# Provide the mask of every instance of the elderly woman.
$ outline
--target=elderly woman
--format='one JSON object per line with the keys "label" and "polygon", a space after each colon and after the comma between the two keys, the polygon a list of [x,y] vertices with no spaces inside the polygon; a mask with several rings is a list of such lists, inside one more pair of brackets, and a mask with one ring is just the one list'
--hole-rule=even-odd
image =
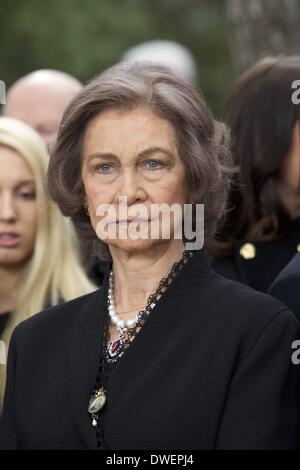
{"label": "elderly woman", "polygon": [[[96,292],[44,311],[18,326],[13,334],[9,355],[7,391],[4,407],[1,443],[2,448],[33,449],[274,449],[298,447],[300,435],[299,368],[291,362],[293,342],[300,337],[299,326],[293,315],[275,299],[217,275],[213,272],[202,250],[186,250],[184,237],[174,236],[181,218],[169,217],[170,237],[162,236],[167,220],[153,215],[151,209],[154,204],[182,207],[188,203],[205,203],[205,231],[212,233],[223,211],[231,172],[225,128],[214,121],[198,93],[163,67],[138,63],[130,66],[117,65],[92,80],[73,101],[63,117],[56,147],[49,167],[49,190],[64,214],[71,217],[83,237],[94,245],[100,256],[111,261],[103,286]],[[158,237],[149,237],[149,225],[158,227]],[[130,215],[120,215],[125,197]],[[145,207],[149,216],[133,214]],[[144,236],[131,237],[134,229]],[[105,218],[103,208],[109,209]]]}

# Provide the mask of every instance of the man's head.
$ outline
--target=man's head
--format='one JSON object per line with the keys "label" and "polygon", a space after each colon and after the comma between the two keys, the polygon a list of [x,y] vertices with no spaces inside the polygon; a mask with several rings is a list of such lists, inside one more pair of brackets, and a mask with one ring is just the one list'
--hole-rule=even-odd
{"label": "man's head", "polygon": [[52,145],[56,138],[59,125],[63,114],[68,104],[81,89],[82,85],[77,79],[63,72],[52,70],[37,70],[21,78],[11,86],[7,94],[6,104],[3,111],[4,116],[13,117],[26,123],[35,129],[43,138],[47,146]]}
{"label": "man's head", "polygon": [[139,44],[127,50],[121,58],[121,62],[125,62],[130,63],[147,61],[167,66],[172,70],[174,74],[192,83],[197,83],[197,64],[190,50],[181,44],[173,41],[163,40],[151,40]]}

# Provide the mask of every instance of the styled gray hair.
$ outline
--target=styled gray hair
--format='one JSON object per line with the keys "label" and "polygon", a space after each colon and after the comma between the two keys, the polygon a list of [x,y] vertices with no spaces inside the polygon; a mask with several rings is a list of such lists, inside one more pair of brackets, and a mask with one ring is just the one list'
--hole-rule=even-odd
{"label": "styled gray hair", "polygon": [[224,213],[233,170],[231,157],[229,132],[224,124],[214,120],[202,97],[193,85],[175,75],[166,67],[144,62],[138,62],[131,64],[118,64],[108,69],[90,81],[74,99],[67,108],[62,119],[56,144],[51,155],[48,173],[48,191],[65,216],[71,217],[80,237],[91,243],[97,256],[103,260],[110,260],[110,255],[106,244],[98,238],[85,211],[85,192],[81,177],[82,161],[82,151],[85,132],[88,124],[95,116],[108,109],[118,109],[131,110],[137,107],[144,106],[160,117],[167,120],[174,127],[178,152],[185,166],[190,192],[195,203],[205,204],[205,233],[211,235],[215,232],[218,223]]}

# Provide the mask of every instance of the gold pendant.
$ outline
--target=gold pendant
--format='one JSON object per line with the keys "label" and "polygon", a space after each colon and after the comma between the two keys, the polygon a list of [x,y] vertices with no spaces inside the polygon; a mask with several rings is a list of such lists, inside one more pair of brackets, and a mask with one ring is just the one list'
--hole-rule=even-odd
{"label": "gold pendant", "polygon": [[98,414],[99,412],[104,406],[106,402],[106,396],[105,391],[103,387],[102,387],[94,393],[91,398],[89,404],[88,408],[88,412],[91,414]]}

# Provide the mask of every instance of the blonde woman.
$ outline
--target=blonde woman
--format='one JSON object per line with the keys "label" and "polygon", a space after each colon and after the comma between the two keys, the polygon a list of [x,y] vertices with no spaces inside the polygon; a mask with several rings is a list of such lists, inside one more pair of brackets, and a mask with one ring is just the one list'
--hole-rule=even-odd
{"label": "blonde woman", "polygon": [[[95,289],[88,279],[80,263],[77,241],[73,227],[68,219],[64,218],[55,204],[49,200],[44,190],[44,183],[48,162],[48,156],[43,142],[36,132],[25,124],[12,118],[0,117],[0,335],[7,348],[12,331],[16,325],[47,306],[56,304],[91,292]],[[5,365],[0,364],[0,397],[2,402],[5,382]]]}

